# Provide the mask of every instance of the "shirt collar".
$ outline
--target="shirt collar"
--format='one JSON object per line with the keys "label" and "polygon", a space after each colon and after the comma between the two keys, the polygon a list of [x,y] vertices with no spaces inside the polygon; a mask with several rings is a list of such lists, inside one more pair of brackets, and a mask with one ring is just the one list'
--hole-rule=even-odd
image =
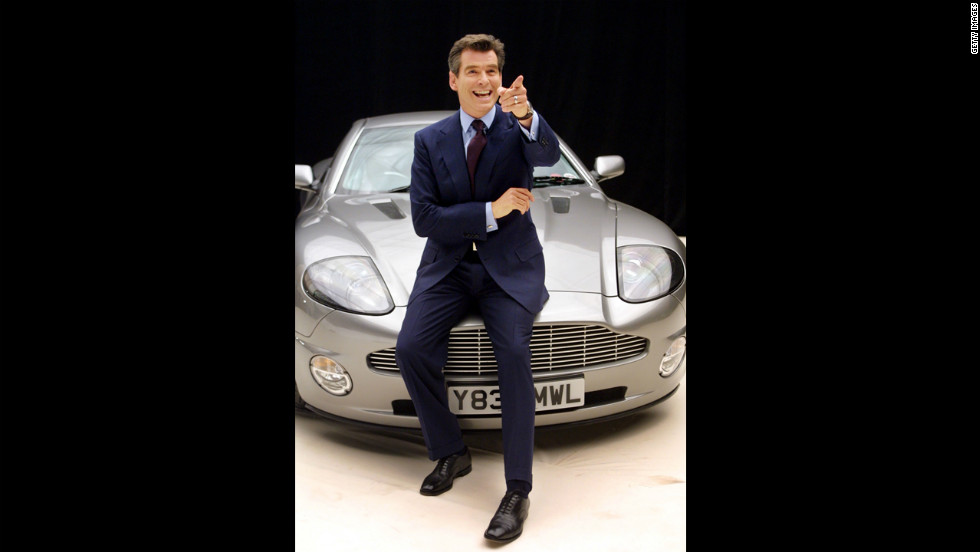
{"label": "shirt collar", "polygon": [[[469,131],[472,123],[475,118],[469,115],[460,108],[460,117],[462,128],[464,134]],[[486,130],[490,128],[495,116],[496,109],[494,106],[487,114],[480,118],[484,122]]]}

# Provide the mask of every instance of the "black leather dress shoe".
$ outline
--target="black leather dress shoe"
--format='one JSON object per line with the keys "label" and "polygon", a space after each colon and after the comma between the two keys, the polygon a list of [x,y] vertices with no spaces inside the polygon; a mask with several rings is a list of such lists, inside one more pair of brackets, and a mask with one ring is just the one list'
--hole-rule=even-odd
{"label": "black leather dress shoe", "polygon": [[469,474],[472,468],[471,463],[471,458],[468,448],[464,453],[456,455],[451,455],[438,461],[435,468],[424,480],[420,490],[420,494],[428,496],[435,496],[443,493],[452,488],[454,479]]}
{"label": "black leather dress shoe", "polygon": [[523,498],[514,491],[508,491],[502,500],[484,535],[486,539],[499,542],[509,542],[514,540],[522,534],[523,524],[528,515],[530,501],[529,498]]}

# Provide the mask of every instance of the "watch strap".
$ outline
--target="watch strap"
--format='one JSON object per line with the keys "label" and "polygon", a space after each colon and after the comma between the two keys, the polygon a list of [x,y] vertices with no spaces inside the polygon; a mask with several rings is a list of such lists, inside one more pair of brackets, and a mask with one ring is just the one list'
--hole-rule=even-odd
{"label": "watch strap", "polygon": [[525,115],[521,117],[515,117],[520,121],[526,120],[532,117],[534,113],[533,108],[530,102],[528,102],[527,105],[528,109]]}

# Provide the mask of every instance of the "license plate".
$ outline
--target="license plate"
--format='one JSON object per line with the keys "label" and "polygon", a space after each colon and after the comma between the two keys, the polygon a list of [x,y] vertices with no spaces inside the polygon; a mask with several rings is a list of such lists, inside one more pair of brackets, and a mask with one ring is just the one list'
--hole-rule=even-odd
{"label": "license plate", "polygon": [[[501,407],[499,389],[497,385],[475,384],[460,382],[448,382],[448,397],[450,409],[456,415],[499,415]],[[570,378],[535,381],[536,412],[582,407],[584,403],[584,375]]]}

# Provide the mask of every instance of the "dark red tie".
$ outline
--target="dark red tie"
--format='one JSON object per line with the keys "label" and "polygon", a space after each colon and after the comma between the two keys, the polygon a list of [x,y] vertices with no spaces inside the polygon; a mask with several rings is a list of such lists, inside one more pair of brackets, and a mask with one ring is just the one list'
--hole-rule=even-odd
{"label": "dark red tie", "polygon": [[479,119],[475,119],[471,125],[477,132],[475,136],[470,141],[467,148],[467,163],[469,172],[471,187],[471,193],[475,198],[475,171],[478,159],[487,142],[486,137],[483,132],[484,126],[484,122]]}

